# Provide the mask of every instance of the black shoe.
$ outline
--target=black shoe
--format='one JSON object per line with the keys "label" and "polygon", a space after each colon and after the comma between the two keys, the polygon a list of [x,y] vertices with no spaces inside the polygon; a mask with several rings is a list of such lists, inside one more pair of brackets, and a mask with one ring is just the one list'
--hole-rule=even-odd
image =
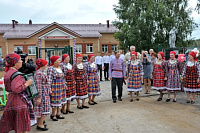
{"label": "black shoe", "polygon": [[162,99],[160,96],[157,100],[157,101],[161,101]]}
{"label": "black shoe", "polygon": [[187,100],[186,103],[190,103],[190,100]]}
{"label": "black shoe", "polygon": [[128,100],[131,102],[133,102],[133,99]]}
{"label": "black shoe", "polygon": [[65,117],[58,115],[56,115],[56,118],[59,119],[65,119]]}
{"label": "black shoe", "polygon": [[49,129],[44,126],[44,128],[42,128],[38,126],[35,128],[42,131],[47,131]]}
{"label": "black shoe", "polygon": [[191,101],[191,104],[194,104],[195,102],[196,101]]}
{"label": "black shoe", "polygon": [[166,99],[166,102],[168,102],[172,99]]}
{"label": "black shoe", "polygon": [[95,104],[96,104],[98,103],[92,100],[91,101]]}
{"label": "black shoe", "polygon": [[176,102],[176,99],[173,99],[173,102]]}
{"label": "black shoe", "polygon": [[88,100],[88,104],[90,105],[94,105],[93,101],[91,104]]}
{"label": "black shoe", "polygon": [[51,115],[50,118],[54,121],[58,121],[58,118],[57,120],[56,116]]}
{"label": "black shoe", "polygon": [[45,124],[46,123],[44,119],[43,124]]}
{"label": "black shoe", "polygon": [[139,98],[136,98],[137,101],[139,101]]}
{"label": "black shoe", "polygon": [[78,109],[83,109],[81,105],[80,107],[78,106],[77,106]]}
{"label": "black shoe", "polygon": [[116,103],[116,99],[113,99],[113,103]]}
{"label": "black shoe", "polygon": [[66,114],[68,114],[68,112],[63,112],[61,108],[61,113]]}
{"label": "black shoe", "polygon": [[66,112],[70,113],[74,113],[74,111],[68,111],[66,108]]}
{"label": "black shoe", "polygon": [[82,105],[82,108],[84,108],[88,109],[90,107]]}
{"label": "black shoe", "polygon": [[121,97],[119,97],[118,100],[121,101],[122,101]]}

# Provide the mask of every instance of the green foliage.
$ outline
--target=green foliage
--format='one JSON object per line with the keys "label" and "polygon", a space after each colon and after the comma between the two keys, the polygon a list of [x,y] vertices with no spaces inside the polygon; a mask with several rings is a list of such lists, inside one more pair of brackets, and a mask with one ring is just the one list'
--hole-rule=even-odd
{"label": "green foliage", "polygon": [[119,0],[118,5],[114,5],[114,10],[117,15],[118,19],[112,22],[120,31],[115,33],[114,37],[120,41],[120,48],[125,50],[132,45],[136,46],[138,52],[143,49],[146,50],[152,48],[157,49],[158,44],[162,44],[163,47],[169,47],[169,31],[175,26],[178,30],[176,42],[176,47],[185,47],[189,45],[190,40],[187,40],[188,35],[191,35],[193,29],[197,27],[197,25],[194,21],[190,16],[194,9],[188,9],[188,0],[175,0],[177,1],[171,0]]}

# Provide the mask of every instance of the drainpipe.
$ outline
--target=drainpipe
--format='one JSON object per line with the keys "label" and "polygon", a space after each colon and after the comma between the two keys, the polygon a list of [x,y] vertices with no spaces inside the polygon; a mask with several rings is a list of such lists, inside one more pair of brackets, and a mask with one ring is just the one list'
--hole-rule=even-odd
{"label": "drainpipe", "polygon": [[100,52],[100,51],[99,48],[100,50],[99,42],[100,36],[98,39],[98,52]]}
{"label": "drainpipe", "polygon": [[8,47],[7,38],[5,39],[6,43],[6,52],[8,55]]}

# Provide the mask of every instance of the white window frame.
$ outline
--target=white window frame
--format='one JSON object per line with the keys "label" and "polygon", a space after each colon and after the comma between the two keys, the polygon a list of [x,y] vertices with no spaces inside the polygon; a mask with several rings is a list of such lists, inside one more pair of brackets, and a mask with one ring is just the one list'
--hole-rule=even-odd
{"label": "white window frame", "polygon": [[17,51],[17,47],[19,47],[23,52],[23,46],[14,46],[14,52]]}
{"label": "white window frame", "polygon": [[61,59],[63,54],[64,54],[64,50],[62,49],[63,50],[58,50],[58,55]]}
{"label": "white window frame", "polygon": [[[93,44],[87,44],[86,47],[86,53],[93,53]],[[90,51],[91,49],[89,48],[92,48],[92,51]],[[88,50],[89,50],[89,51],[88,52]]]}
{"label": "white window frame", "polygon": [[[36,55],[36,46],[34,45],[30,45],[32,46],[28,46],[28,55]],[[29,50],[32,52],[30,53],[29,54]],[[33,52],[34,50],[34,53],[32,53]]]}
{"label": "white window frame", "polygon": [[102,46],[102,53],[108,52],[108,45],[104,44]]}
{"label": "white window frame", "polygon": [[[117,45],[111,45],[112,52],[113,51],[117,51]],[[114,46],[115,46],[115,47],[114,48]]]}
{"label": "white window frame", "polygon": [[76,52],[78,53],[82,53],[82,44],[76,44]]}

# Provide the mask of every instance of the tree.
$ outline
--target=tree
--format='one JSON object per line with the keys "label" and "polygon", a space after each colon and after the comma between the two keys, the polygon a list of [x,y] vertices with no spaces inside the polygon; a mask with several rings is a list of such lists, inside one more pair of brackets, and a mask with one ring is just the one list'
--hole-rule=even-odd
{"label": "tree", "polygon": [[163,44],[161,45],[165,47],[169,47],[169,30],[175,26],[178,30],[176,45],[178,47],[184,47],[188,45],[187,37],[191,34],[193,29],[197,27],[197,25],[194,21],[190,16],[194,9],[188,9],[188,0],[175,0],[177,1],[171,0],[119,0],[118,5],[114,5],[114,10],[117,15],[118,20],[113,21],[113,23],[119,30],[119,32],[116,32],[114,36],[120,41],[120,48],[126,50],[130,45],[135,45],[138,51],[142,50],[142,49],[146,50],[152,48],[157,49],[158,44]]}

